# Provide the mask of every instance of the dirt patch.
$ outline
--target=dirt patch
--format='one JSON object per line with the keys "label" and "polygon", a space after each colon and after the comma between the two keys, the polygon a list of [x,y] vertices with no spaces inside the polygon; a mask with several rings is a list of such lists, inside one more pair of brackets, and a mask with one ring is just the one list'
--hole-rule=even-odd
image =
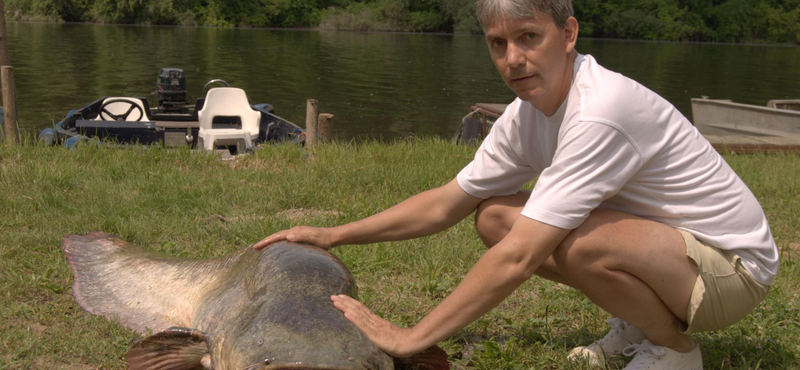
{"label": "dirt patch", "polygon": [[783,250],[783,252],[789,259],[794,260],[800,260],[800,243],[796,242],[789,242]]}
{"label": "dirt patch", "polygon": [[29,330],[35,334],[40,335],[47,331],[48,327],[48,326],[41,324],[37,322],[34,322],[29,324]]}
{"label": "dirt patch", "polygon": [[217,221],[225,223],[231,223],[245,221],[258,221],[263,220],[266,216],[254,215],[243,215],[237,216],[227,217],[220,215],[216,214],[208,217],[208,221]]}
{"label": "dirt patch", "polygon": [[48,326],[37,322],[13,321],[10,320],[0,325],[0,330],[6,330],[14,328],[22,329],[27,332],[36,335],[40,335],[46,332],[49,328]]}
{"label": "dirt patch", "polygon": [[327,211],[323,210],[307,209],[300,208],[298,209],[289,209],[275,214],[275,217],[284,218],[294,221],[296,221],[308,218],[314,218],[336,216],[340,216],[344,214],[337,210],[333,210]]}
{"label": "dirt patch", "polygon": [[[290,209],[275,213],[273,217],[280,218],[285,218],[292,221],[297,221],[312,218],[339,216],[343,215],[343,212],[336,210],[321,210],[300,208],[298,209]],[[251,222],[264,220],[267,216],[257,215],[241,215],[228,217],[216,214],[208,217],[207,221],[214,221],[226,223],[245,222]]]}
{"label": "dirt patch", "polygon": [[68,363],[51,359],[44,357],[37,357],[34,361],[34,368],[41,369],[47,369],[70,370],[85,370],[96,369],[96,367],[80,363]]}
{"label": "dirt patch", "polygon": [[230,168],[236,170],[250,170],[268,172],[277,172],[286,170],[284,161],[274,160],[270,158],[255,158],[248,154],[244,154],[231,157],[226,160]]}

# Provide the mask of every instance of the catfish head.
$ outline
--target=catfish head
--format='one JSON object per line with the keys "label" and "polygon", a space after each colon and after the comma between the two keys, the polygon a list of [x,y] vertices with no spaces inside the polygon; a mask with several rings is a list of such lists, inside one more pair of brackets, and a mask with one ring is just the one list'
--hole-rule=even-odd
{"label": "catfish head", "polygon": [[379,349],[333,306],[329,296],[336,294],[347,294],[353,297],[357,296],[356,284],[351,274],[338,258],[326,251],[315,247],[284,242],[272,245],[259,255],[258,262],[251,266],[241,282],[249,303],[243,307],[235,317],[231,317],[208,341],[213,367],[220,370],[325,369],[350,370],[373,369],[378,370],[393,369],[392,359]]}

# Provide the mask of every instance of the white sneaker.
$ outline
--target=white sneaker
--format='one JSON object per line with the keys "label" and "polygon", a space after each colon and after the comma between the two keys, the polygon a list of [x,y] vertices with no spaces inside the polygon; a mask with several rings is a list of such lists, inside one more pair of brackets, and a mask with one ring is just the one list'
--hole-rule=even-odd
{"label": "white sneaker", "polygon": [[627,356],[635,356],[633,360],[622,370],[703,370],[701,353],[699,344],[696,344],[694,349],[687,353],[681,353],[665,347],[657,346],[645,339],[641,344],[633,344],[624,349],[623,353]]}
{"label": "white sneaker", "polygon": [[582,346],[574,348],[568,356],[568,360],[577,362],[583,360],[587,360],[590,365],[603,367],[609,359],[622,353],[625,348],[632,344],[637,344],[646,339],[644,333],[630,324],[618,318],[612,318],[608,320],[611,330],[601,339],[587,346]]}

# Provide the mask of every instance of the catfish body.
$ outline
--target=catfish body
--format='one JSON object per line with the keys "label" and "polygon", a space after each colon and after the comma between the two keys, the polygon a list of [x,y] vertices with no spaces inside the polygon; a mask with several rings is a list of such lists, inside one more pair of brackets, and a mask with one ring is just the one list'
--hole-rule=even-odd
{"label": "catfish body", "polygon": [[287,242],[276,243],[261,251],[246,247],[227,256],[201,261],[169,258],[140,249],[111,234],[95,232],[83,236],[71,235],[65,237],[62,246],[74,273],[73,294],[81,306],[91,313],[117,319],[124,325],[141,333],[151,330],[155,334],[137,343],[128,354],[129,368],[134,369],[182,369],[255,370],[287,369],[386,370],[394,369],[393,359],[379,349],[337,310],[330,301],[331,295],[344,293],[356,298],[356,285],[351,274],[338,258],[321,248]]}

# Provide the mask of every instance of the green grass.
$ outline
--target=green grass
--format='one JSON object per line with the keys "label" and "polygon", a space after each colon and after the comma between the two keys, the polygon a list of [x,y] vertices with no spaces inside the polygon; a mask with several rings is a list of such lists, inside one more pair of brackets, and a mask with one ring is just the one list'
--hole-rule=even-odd
{"label": "green grass", "polygon": [[[252,243],[273,232],[299,223],[330,226],[356,220],[384,209],[420,191],[447,183],[470,159],[476,147],[458,147],[439,139],[417,139],[389,143],[332,144],[320,146],[313,156],[293,145],[263,147],[253,154],[228,161],[183,150],[143,149],[112,150],[87,145],[74,150],[28,146],[0,150],[0,369],[47,368],[80,369],[124,369],[124,356],[137,335],[117,324],[84,312],[71,297],[72,274],[59,248],[63,235],[100,230],[113,233],[145,248],[176,256],[207,258],[225,254]],[[800,368],[800,287],[800,155],[778,154],[774,155],[728,155],[724,157],[751,188],[764,207],[783,257],[780,272],[766,300],[748,317],[724,331],[695,335],[702,346],[706,369],[777,369]],[[487,369],[585,369],[590,367],[570,365],[565,359],[570,348],[597,339],[605,333],[608,315],[573,290],[534,277],[492,312],[441,344],[450,355],[454,368]],[[375,311],[399,325],[412,325],[447,295],[484,251],[469,218],[443,233],[412,241],[343,247],[335,250],[353,272],[359,284],[361,298]],[[301,221],[277,215],[283,210],[300,209],[342,212],[338,215],[308,213]]]}

